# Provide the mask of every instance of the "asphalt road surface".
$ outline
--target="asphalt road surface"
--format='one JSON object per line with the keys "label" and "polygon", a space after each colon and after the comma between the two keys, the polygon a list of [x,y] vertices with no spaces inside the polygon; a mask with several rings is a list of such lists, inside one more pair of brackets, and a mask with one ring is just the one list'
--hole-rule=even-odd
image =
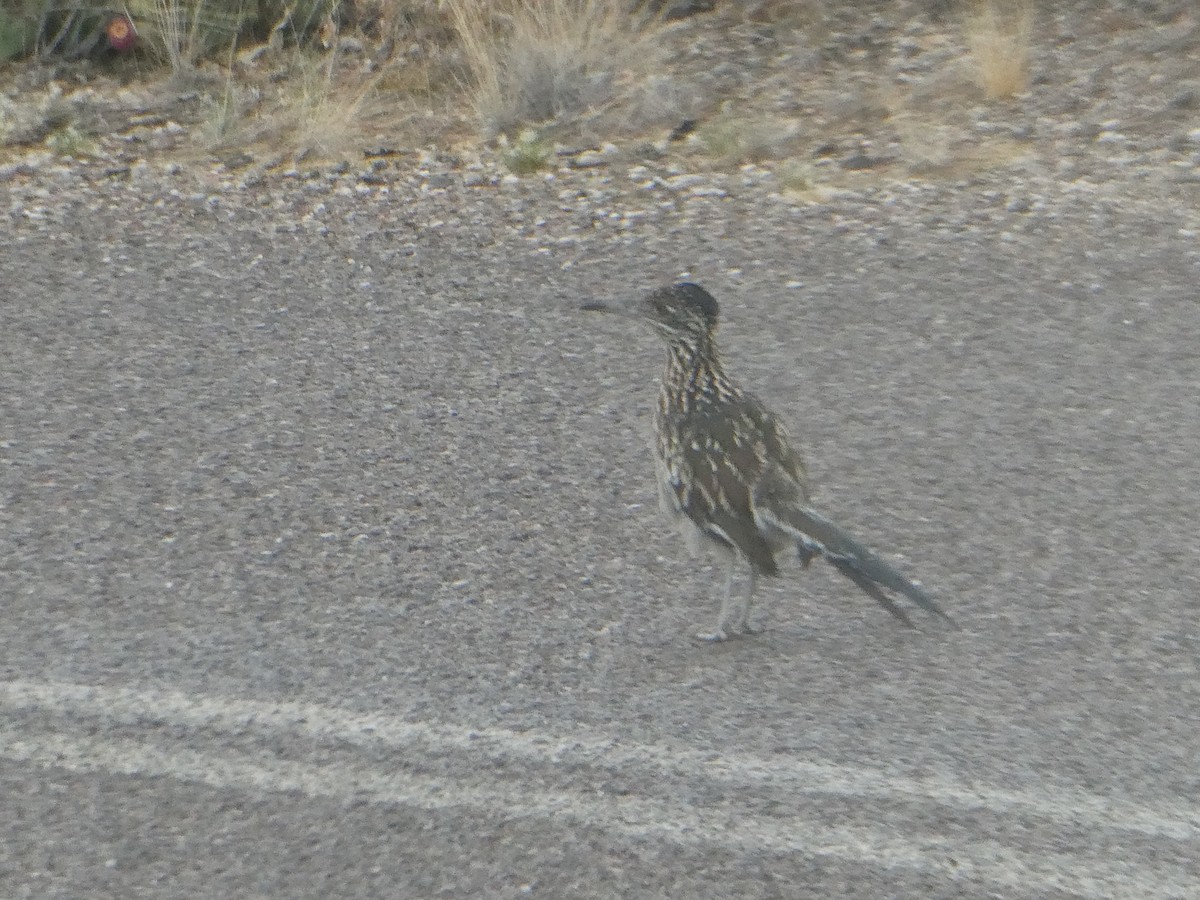
{"label": "asphalt road surface", "polygon": [[[1197,396],[1200,261],[1195,196],[1141,186],[1064,190],[1019,203],[971,184],[809,207],[774,202],[755,189],[626,200],[534,180],[516,186],[321,192],[321,185],[261,187],[209,198],[114,182],[74,195],[9,185],[0,226],[0,580],[0,897],[780,897],[1200,897],[1200,576],[1200,403]],[[626,321],[578,312],[579,300],[637,292],[687,274],[723,300],[727,366],[781,414],[808,455],[820,506],[924,583],[964,627],[906,630],[822,565],[763,586],[762,635],[709,646],[690,637],[715,617],[721,573],[687,551],[657,512],[646,436],[662,355],[656,337]]]}

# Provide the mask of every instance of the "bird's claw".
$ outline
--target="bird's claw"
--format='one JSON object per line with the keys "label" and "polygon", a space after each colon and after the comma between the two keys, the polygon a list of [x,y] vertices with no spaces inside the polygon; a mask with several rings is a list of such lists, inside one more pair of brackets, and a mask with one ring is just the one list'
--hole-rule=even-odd
{"label": "bird's claw", "polygon": [[712,632],[699,632],[695,635],[698,640],[712,643],[721,642],[744,635],[757,635],[764,631],[763,627],[744,621],[727,625],[722,625]]}

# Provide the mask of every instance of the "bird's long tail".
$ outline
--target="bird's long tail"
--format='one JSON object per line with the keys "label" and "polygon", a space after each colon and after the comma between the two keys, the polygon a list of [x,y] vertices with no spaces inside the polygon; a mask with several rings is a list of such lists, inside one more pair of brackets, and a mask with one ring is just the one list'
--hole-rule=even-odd
{"label": "bird's long tail", "polygon": [[785,511],[780,524],[795,537],[801,561],[806,561],[816,554],[823,555],[833,566],[898,619],[908,625],[913,625],[907,614],[882,589],[894,591],[906,597],[923,609],[957,626],[953,619],[939,606],[921,586],[907,578],[829,520],[807,507],[793,507]]}

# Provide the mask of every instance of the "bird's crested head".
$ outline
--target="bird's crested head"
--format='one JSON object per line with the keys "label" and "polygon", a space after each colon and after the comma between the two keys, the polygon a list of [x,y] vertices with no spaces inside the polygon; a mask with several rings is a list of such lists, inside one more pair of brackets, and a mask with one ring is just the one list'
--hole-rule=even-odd
{"label": "bird's crested head", "polygon": [[641,314],[652,323],[661,336],[668,341],[684,341],[691,343],[710,337],[717,326],[719,314],[719,304],[705,289],[693,283],[683,282],[653,290],[641,302]]}
{"label": "bird's crested head", "polygon": [[653,290],[640,299],[628,298],[613,300],[588,300],[581,305],[581,309],[607,312],[648,321],[667,343],[683,346],[693,351],[711,343],[718,322],[719,308],[717,301],[703,288],[693,283],[682,282]]}

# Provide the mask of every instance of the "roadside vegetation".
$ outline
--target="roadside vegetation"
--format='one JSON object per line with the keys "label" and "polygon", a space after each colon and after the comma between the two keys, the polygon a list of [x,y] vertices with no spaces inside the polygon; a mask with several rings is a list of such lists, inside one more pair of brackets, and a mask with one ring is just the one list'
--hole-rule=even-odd
{"label": "roadside vegetation", "polygon": [[[225,154],[262,149],[322,159],[386,142],[417,146],[491,146],[510,171],[525,174],[553,165],[555,148],[654,139],[670,134],[710,166],[727,168],[773,160],[789,161],[808,138],[802,118],[779,115],[740,96],[704,96],[693,78],[676,70],[681,48],[670,39],[676,5],[660,0],[120,0],[9,0],[0,7],[0,80],[19,79],[32,86],[0,95],[0,149],[43,146],[62,154],[87,155],[106,124],[90,120],[69,88],[85,70],[171,105],[187,105],[187,139],[194,153]],[[958,9],[958,39],[974,64],[976,79],[987,98],[1007,100],[1028,89],[1033,0],[971,0]],[[829,38],[829,5],[811,0],[770,0],[727,7],[732,20],[776,34],[802,34],[814,48]],[[926,128],[910,102],[867,104],[895,120],[918,162],[943,156],[936,129]],[[807,184],[814,171],[807,164],[793,167]]]}

